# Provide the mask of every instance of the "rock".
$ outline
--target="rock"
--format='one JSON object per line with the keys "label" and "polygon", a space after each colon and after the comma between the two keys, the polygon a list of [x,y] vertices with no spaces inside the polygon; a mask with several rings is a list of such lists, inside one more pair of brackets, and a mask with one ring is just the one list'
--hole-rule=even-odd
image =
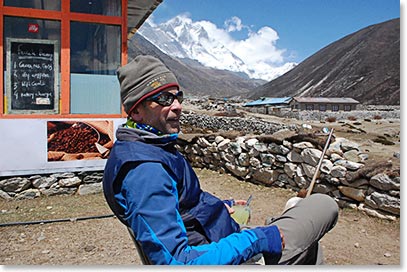
{"label": "rock", "polygon": [[78,190],[78,194],[81,195],[85,195],[102,193],[103,192],[103,188],[102,183],[92,183],[90,184],[83,184],[79,186]]}
{"label": "rock", "polygon": [[300,153],[299,153],[296,151],[293,150],[291,151],[287,154],[287,159],[291,162],[298,163],[302,163],[303,161],[302,157],[301,157]]}
{"label": "rock", "polygon": [[253,148],[255,144],[259,142],[259,140],[255,138],[252,138],[245,141],[247,150],[248,149]]}
{"label": "rock", "polygon": [[321,164],[320,170],[321,172],[326,174],[330,174],[331,171],[333,167],[333,163],[329,160],[327,159],[323,159],[322,163]]}
{"label": "rock", "polygon": [[223,141],[218,144],[218,146],[217,146],[219,151],[225,151],[228,147],[228,146],[231,141],[230,139],[224,139]]}
{"label": "rock", "polygon": [[205,148],[209,147],[211,145],[208,140],[207,141],[204,137],[200,137],[197,141],[197,143],[200,147]]}
{"label": "rock", "polygon": [[343,157],[338,154],[334,153],[333,152],[330,156],[331,159],[329,159],[333,162],[335,162],[335,161],[343,159]]}
{"label": "rock", "polygon": [[304,162],[308,164],[313,166],[317,166],[322,155],[322,151],[312,148],[305,148],[301,153],[301,157]]}
{"label": "rock", "polygon": [[308,188],[310,183],[310,181],[309,181],[304,177],[300,176],[296,176],[295,175],[294,180],[298,186],[298,188]]}
{"label": "rock", "polygon": [[400,199],[386,194],[384,194],[377,192],[373,192],[372,194],[366,197],[365,203],[370,206],[374,208],[382,210],[396,215],[400,215]]}
{"label": "rock", "polygon": [[314,175],[316,171],[316,167],[313,166],[305,163],[302,163],[301,165],[304,172],[306,176],[311,177],[309,178],[313,178]]}
{"label": "rock", "polygon": [[359,152],[357,150],[353,149],[352,150],[346,151],[343,155],[344,159],[346,159],[346,160],[358,163],[362,161],[360,157],[359,156]]}
{"label": "rock", "polygon": [[18,177],[14,177],[12,178],[0,180],[0,189],[6,192],[11,192],[18,193],[29,188],[31,185],[31,183],[29,179],[27,178]]}
{"label": "rock", "polygon": [[242,167],[234,165],[230,163],[226,163],[225,166],[227,169],[235,175],[242,178],[246,176],[249,172],[249,169],[245,167]]}
{"label": "rock", "polygon": [[277,179],[278,177],[278,173],[273,170],[269,169],[261,168],[253,172],[252,178],[266,185],[270,185],[274,183]]}
{"label": "rock", "polygon": [[269,151],[274,154],[286,155],[287,154],[291,151],[286,147],[282,145],[279,145],[275,143],[270,143],[268,146]]}
{"label": "rock", "polygon": [[380,173],[374,176],[369,180],[369,184],[379,189],[384,191],[395,190],[400,190],[400,183],[390,179],[388,175],[384,173]]}
{"label": "rock", "polygon": [[230,151],[233,155],[238,155],[242,152],[242,148],[241,148],[240,144],[239,144],[235,142],[230,142],[229,145],[228,151],[229,149]]}
{"label": "rock", "polygon": [[56,173],[54,174],[53,174],[50,176],[58,179],[68,178],[71,178],[75,177],[75,174],[73,173]]}
{"label": "rock", "polygon": [[359,202],[363,202],[365,199],[366,190],[358,189],[350,187],[342,186],[338,186],[338,188],[342,194]]}
{"label": "rock", "polygon": [[300,152],[304,149],[309,148],[313,148],[315,147],[311,144],[313,143],[307,142],[301,142],[293,144],[293,149],[298,151]]}
{"label": "rock", "polygon": [[359,178],[359,179],[349,181],[345,179],[341,181],[341,183],[347,186],[355,188],[363,188],[368,186],[369,182],[368,180],[363,178]]}
{"label": "rock", "polygon": [[344,167],[349,170],[355,171],[358,170],[364,166],[364,164],[354,162],[346,160],[339,160],[334,162],[334,165],[339,165]]}
{"label": "rock", "polygon": [[261,153],[260,155],[260,159],[262,163],[262,165],[266,167],[270,167],[275,161],[275,156],[271,154],[267,153]]}
{"label": "rock", "polygon": [[32,179],[32,184],[34,188],[48,188],[52,186],[52,185],[58,181],[58,179],[54,177],[43,177],[39,176],[39,177]]}
{"label": "rock", "polygon": [[366,204],[361,203],[358,207],[357,209],[364,212],[369,215],[375,217],[387,220],[394,221],[396,220],[396,218],[395,216],[384,213],[381,212],[370,208],[365,205]]}
{"label": "rock", "polygon": [[58,182],[58,184],[62,187],[73,187],[78,185],[82,182],[81,181],[78,177],[74,176],[74,177],[60,179]]}
{"label": "rock", "polygon": [[294,177],[297,166],[296,164],[292,163],[285,163],[284,168],[285,173],[291,178],[293,178]]}
{"label": "rock", "polygon": [[102,182],[103,178],[103,173],[93,173],[90,175],[88,175],[83,178],[83,183],[89,184],[92,183],[98,183]]}
{"label": "rock", "polygon": [[0,198],[6,200],[11,200],[13,199],[9,194],[2,190],[0,190]]}
{"label": "rock", "polygon": [[215,142],[216,144],[220,144],[225,138],[219,135],[215,137]]}
{"label": "rock", "polygon": [[316,183],[314,186],[313,192],[318,193],[324,194],[328,194],[328,193],[333,191],[336,190],[336,187],[330,184]]}
{"label": "rock", "polygon": [[268,150],[268,149],[267,145],[261,142],[258,142],[253,145],[253,149],[254,149],[260,153],[265,152],[269,151]]}
{"label": "rock", "polygon": [[258,159],[254,157],[250,157],[249,162],[252,167],[256,168],[260,168],[261,166],[261,161]]}
{"label": "rock", "polygon": [[285,156],[279,155],[277,153],[276,157],[275,155],[276,161],[284,163],[287,162],[287,158]]}
{"label": "rock", "polygon": [[250,156],[246,153],[242,153],[238,156],[237,161],[238,159],[238,164],[241,166],[246,167],[250,165]]}
{"label": "rock", "polygon": [[349,151],[351,150],[355,150],[359,151],[360,149],[359,145],[356,143],[349,140],[345,138],[336,138],[336,141],[340,142],[341,148],[343,152]]}
{"label": "rock", "polygon": [[16,194],[15,199],[17,200],[28,199],[32,199],[36,198],[40,196],[40,191],[37,189],[28,189]]}
{"label": "rock", "polygon": [[77,189],[76,187],[51,187],[49,188],[43,189],[39,189],[40,193],[47,196],[58,195],[71,195],[75,193],[76,193]]}

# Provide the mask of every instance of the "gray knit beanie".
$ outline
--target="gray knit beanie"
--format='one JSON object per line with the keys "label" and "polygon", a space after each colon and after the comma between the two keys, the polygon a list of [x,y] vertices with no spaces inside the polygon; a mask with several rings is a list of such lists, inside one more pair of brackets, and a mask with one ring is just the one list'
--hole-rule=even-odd
{"label": "gray knit beanie", "polygon": [[119,68],[117,72],[118,79],[120,83],[121,101],[127,114],[129,114],[141,101],[150,96],[157,93],[166,88],[175,86],[179,88],[178,82],[174,74],[158,59],[154,57],[145,55],[140,55],[127,64]]}

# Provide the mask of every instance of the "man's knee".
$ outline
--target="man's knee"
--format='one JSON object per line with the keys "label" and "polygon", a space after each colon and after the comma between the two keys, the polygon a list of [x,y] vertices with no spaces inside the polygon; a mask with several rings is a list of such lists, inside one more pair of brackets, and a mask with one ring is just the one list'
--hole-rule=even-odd
{"label": "man's knee", "polygon": [[324,215],[331,223],[332,221],[332,227],[336,224],[338,217],[339,212],[339,208],[337,204],[333,198],[327,195],[323,194],[313,194],[308,197],[310,202],[312,202],[311,205],[317,208],[318,206],[318,211],[320,215]]}

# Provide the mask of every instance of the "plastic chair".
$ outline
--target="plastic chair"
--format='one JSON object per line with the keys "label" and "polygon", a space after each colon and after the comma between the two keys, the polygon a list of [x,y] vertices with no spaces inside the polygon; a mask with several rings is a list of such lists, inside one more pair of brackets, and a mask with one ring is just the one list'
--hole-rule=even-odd
{"label": "plastic chair", "polygon": [[152,265],[151,261],[150,260],[144,252],[143,251],[140,242],[136,240],[133,230],[131,228],[127,227],[127,228],[132,239],[134,243],[137,250],[139,256],[143,265]]}

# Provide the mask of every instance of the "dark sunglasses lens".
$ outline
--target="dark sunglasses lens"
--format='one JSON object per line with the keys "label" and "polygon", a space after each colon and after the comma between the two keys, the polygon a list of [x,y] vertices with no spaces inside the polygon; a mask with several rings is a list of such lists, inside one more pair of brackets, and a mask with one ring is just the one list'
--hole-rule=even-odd
{"label": "dark sunglasses lens", "polygon": [[164,106],[168,106],[172,104],[174,100],[174,95],[173,95],[170,93],[163,93],[157,98],[157,102],[161,105]]}
{"label": "dark sunglasses lens", "polygon": [[156,102],[161,105],[164,106],[170,106],[173,102],[175,98],[180,102],[178,103],[182,103],[183,99],[183,92],[181,91],[176,94],[175,95],[171,93],[162,93],[156,98]]}

